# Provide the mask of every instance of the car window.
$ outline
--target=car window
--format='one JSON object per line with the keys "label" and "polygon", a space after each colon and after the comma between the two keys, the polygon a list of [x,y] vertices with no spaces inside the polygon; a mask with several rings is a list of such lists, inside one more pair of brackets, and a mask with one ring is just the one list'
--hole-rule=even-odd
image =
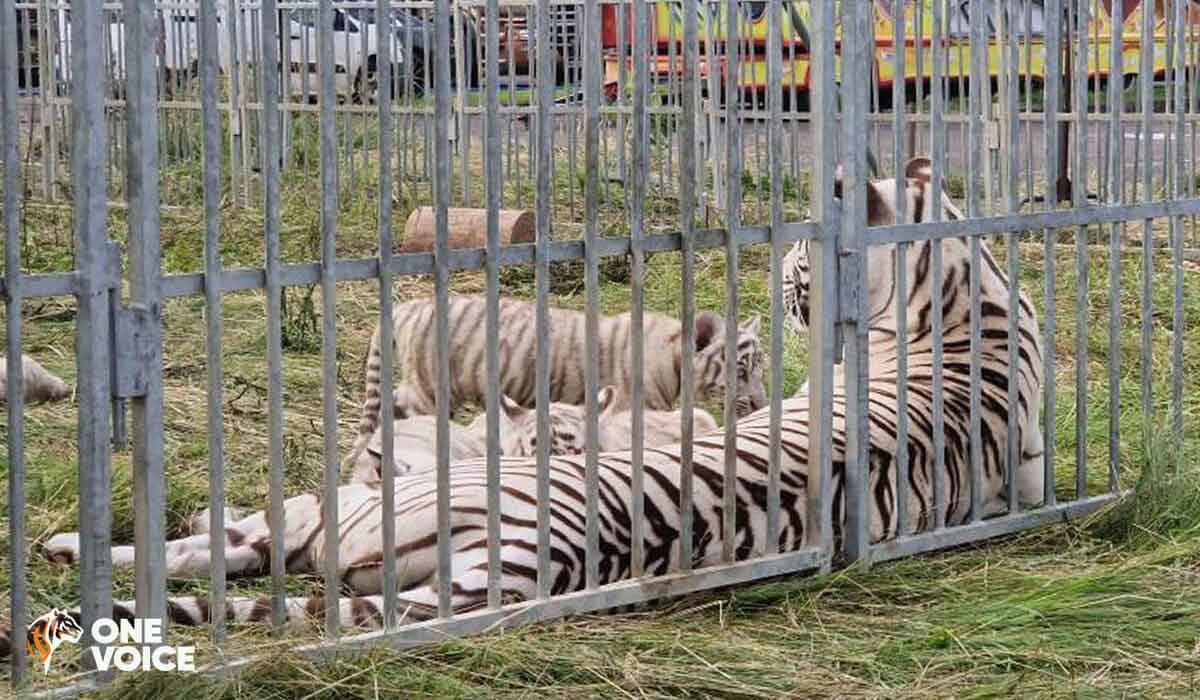
{"label": "car window", "polygon": [[333,27],[334,31],[343,31],[351,33],[358,33],[358,27],[354,20],[348,18],[346,14],[340,10],[335,10],[334,13]]}
{"label": "car window", "polygon": [[291,16],[292,21],[310,28],[315,28],[317,23],[317,11],[314,9],[295,10]]}

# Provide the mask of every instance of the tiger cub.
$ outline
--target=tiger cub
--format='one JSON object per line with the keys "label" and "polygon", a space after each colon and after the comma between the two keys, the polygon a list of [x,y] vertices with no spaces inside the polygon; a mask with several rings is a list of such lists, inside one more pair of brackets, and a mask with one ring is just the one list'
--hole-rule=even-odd
{"label": "tiger cub", "polygon": [[[396,417],[434,413],[437,356],[434,300],[426,299],[403,304],[395,308],[393,341],[396,373],[393,396]],[[455,296],[450,299],[449,317],[451,398],[452,407],[468,402],[482,403],[486,392],[486,299],[481,296]],[[500,345],[500,390],[521,406],[530,407],[534,404],[536,334],[534,305],[519,299],[501,298],[498,322],[504,333]],[[672,410],[681,392],[682,329],[679,320],[648,312],[644,317],[645,364],[643,378],[645,408],[653,410]],[[549,314],[551,401],[578,405],[584,402],[585,313],[551,307]],[[696,318],[693,381],[698,397],[711,401],[725,398],[725,320],[706,311]],[[598,343],[600,384],[614,387],[617,406],[628,407],[632,371],[630,314],[600,318]],[[757,316],[739,328],[737,352],[737,413],[743,417],[766,404]],[[365,376],[366,393],[357,438],[350,460],[354,461],[379,426],[381,395],[380,331],[376,327],[366,359]]]}
{"label": "tiger cub", "polygon": [[[536,410],[526,408],[506,396],[502,396],[500,427],[501,453],[507,456],[535,457],[537,444]],[[629,450],[633,445],[632,412],[621,407],[616,401],[617,391],[613,386],[604,386],[597,396],[598,449],[601,453]],[[586,407],[557,403],[552,405],[548,416],[552,440],[550,455],[581,455],[586,448]],[[682,439],[681,411],[644,410],[643,415],[644,434],[643,443],[646,448],[680,443]],[[714,431],[718,428],[715,419],[705,410],[695,407],[693,415],[693,435],[700,435]],[[469,429],[483,431],[487,417],[482,413],[471,425]]]}

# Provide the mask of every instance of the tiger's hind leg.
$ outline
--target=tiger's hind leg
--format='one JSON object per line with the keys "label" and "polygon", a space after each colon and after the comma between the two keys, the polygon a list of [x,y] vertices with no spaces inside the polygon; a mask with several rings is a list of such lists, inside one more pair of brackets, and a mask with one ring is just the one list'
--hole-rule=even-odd
{"label": "tiger's hind leg", "polygon": [[[265,512],[260,511],[229,525],[225,531],[225,556],[227,571],[230,575],[244,575],[265,571],[269,566],[272,533]],[[303,554],[321,530],[320,503],[316,496],[310,494],[287,499],[284,504],[286,529],[284,537],[284,551],[291,571],[306,572],[309,558]],[[168,541],[166,545],[167,576],[173,578],[195,578],[208,575],[211,563],[211,533],[190,536]],[[80,552],[80,539],[78,533],[61,533],[50,538],[42,547],[46,557],[53,562],[69,565],[78,560]],[[128,568],[134,565],[135,547],[126,545],[112,546],[111,555],[114,568]]]}
{"label": "tiger's hind leg", "polygon": [[[210,532],[211,512],[210,508],[204,508],[194,514],[180,525],[180,536],[208,534]],[[245,509],[231,507],[227,505],[224,509],[224,515],[223,522],[229,525],[246,518],[249,514]]]}

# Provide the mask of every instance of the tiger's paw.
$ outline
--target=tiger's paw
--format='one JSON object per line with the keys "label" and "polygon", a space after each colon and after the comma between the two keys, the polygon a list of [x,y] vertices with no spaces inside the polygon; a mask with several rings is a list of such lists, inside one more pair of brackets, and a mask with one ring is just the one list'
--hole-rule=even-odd
{"label": "tiger's paw", "polygon": [[80,548],[80,538],[78,533],[60,533],[50,538],[42,547],[45,556],[51,562],[64,565],[71,565],[78,559]]}
{"label": "tiger's paw", "polygon": [[[179,535],[182,537],[209,534],[210,530],[210,509],[206,508],[194,514],[181,524]],[[241,509],[237,509],[226,506],[224,510],[224,523],[228,525],[236,522],[246,517],[247,513]]]}

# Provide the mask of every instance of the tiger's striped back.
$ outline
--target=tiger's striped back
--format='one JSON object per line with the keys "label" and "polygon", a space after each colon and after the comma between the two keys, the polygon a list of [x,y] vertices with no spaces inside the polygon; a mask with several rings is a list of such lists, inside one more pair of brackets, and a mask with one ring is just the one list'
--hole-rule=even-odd
{"label": "tiger's striped back", "polygon": [[[394,312],[395,377],[394,404],[396,418],[435,413],[436,381],[435,303],[430,298],[399,305]],[[453,296],[449,307],[451,400],[453,407],[466,403],[482,404],[486,395],[486,298],[479,296]],[[534,406],[537,332],[532,303],[502,297],[498,321],[503,335],[499,342],[501,391],[524,407]],[[682,332],[680,321],[658,314],[644,314],[643,333],[646,348],[643,381],[645,407],[652,410],[671,410],[680,395]],[[550,308],[550,401],[577,405],[583,403],[585,392],[584,363],[586,359],[585,313]],[[632,380],[631,316],[627,314],[600,318],[597,346],[601,384],[615,387],[617,405],[627,408]],[[697,318],[693,379],[698,396],[713,401],[725,397],[725,322],[719,316],[705,312]],[[739,384],[736,390],[740,416],[765,405],[757,317],[740,328],[738,343]],[[378,427],[381,411],[381,379],[380,332],[376,328],[366,357],[364,405],[352,461]]]}

